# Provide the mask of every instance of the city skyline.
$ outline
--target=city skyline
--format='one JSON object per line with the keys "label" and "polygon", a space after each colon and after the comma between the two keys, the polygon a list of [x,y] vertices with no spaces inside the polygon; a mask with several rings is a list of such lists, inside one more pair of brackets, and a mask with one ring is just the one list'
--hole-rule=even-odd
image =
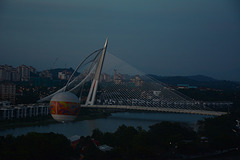
{"label": "city skyline", "polygon": [[204,75],[223,80],[229,80],[240,81],[240,44],[240,3],[234,0],[194,1],[156,1],[152,0],[148,1],[143,0],[139,1],[134,0],[129,2],[125,0],[120,2],[106,0],[99,2],[94,0],[90,1],[79,1],[73,0],[67,1],[59,0],[37,1],[24,0],[20,1],[0,1],[0,18],[1,22],[0,27],[0,65],[8,64],[16,67],[23,64],[34,67],[39,71],[53,68],[76,67],[80,61],[93,51],[102,47],[106,37],[109,36],[109,52],[122,59],[133,66],[146,73],[167,76]]}
{"label": "city skyline", "polygon": [[[41,70],[37,70],[33,67],[35,66],[30,66],[23,64],[19,66],[15,67],[11,65],[5,64],[4,65],[0,64],[0,82],[3,81],[15,82],[20,81],[29,81],[31,77],[30,74],[31,72],[33,75],[33,77],[43,77],[51,79],[56,79],[56,76],[53,76],[50,72],[55,70],[59,70],[55,72],[58,72],[57,79],[68,80],[74,70],[72,67],[67,68],[61,67],[63,68],[54,68]],[[180,77],[184,77],[188,78],[195,77],[196,79],[200,79],[204,78],[209,80],[224,81],[227,79],[217,79],[214,77],[212,77],[204,75],[197,75],[178,76],[180,75],[165,76],[161,75],[144,73],[137,70],[136,68],[135,75],[133,71],[131,70],[135,70],[135,68],[130,68],[130,69],[129,73],[123,72],[122,68],[118,69],[111,68],[113,72],[109,72],[108,68],[107,71],[108,72],[102,71],[100,79],[104,79],[104,81],[114,81],[116,74],[122,80],[123,80],[135,77],[147,76],[151,77],[152,76],[158,76],[163,78]],[[22,78],[22,74],[20,70],[19,72],[19,68],[23,68],[21,67],[25,68],[23,72],[25,72],[24,78]],[[240,82],[240,81],[231,81],[234,82]],[[79,74],[82,71],[78,71]],[[85,77],[85,74],[81,75]],[[112,80],[107,80],[109,78]],[[226,81],[230,81],[232,80],[228,80]],[[15,75],[18,74],[20,75]]]}

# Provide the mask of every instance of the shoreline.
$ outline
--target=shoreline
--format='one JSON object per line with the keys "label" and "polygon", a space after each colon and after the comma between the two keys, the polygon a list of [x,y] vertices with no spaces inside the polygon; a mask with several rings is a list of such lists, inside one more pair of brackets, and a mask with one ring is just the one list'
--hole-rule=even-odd
{"label": "shoreline", "polygon": [[[46,115],[48,116],[41,116],[28,118],[20,119],[16,119],[0,121],[0,131],[2,131],[10,129],[20,128],[38,126],[44,126],[52,124],[60,123],[53,119],[51,115]],[[75,120],[70,123],[72,123],[85,120],[88,120],[101,118],[105,118],[111,115],[111,112],[101,111],[103,110],[92,110],[94,109],[88,110],[86,109],[81,112]]]}

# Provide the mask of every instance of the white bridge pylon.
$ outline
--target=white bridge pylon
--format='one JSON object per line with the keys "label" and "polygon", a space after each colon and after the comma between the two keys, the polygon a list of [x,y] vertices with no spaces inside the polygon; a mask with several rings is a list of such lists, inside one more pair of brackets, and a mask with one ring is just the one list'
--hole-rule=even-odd
{"label": "white bridge pylon", "polygon": [[106,51],[107,49],[108,42],[108,38],[107,37],[105,44],[101,55],[98,63],[97,66],[94,78],[92,82],[90,90],[86,101],[85,105],[93,105],[95,100],[97,88],[98,88],[99,78],[101,73],[104,60]]}

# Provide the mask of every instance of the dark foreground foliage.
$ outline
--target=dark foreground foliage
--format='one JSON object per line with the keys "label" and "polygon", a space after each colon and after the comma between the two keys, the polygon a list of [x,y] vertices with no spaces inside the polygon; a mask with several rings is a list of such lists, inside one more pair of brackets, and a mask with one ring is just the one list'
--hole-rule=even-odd
{"label": "dark foreground foliage", "polygon": [[64,136],[59,134],[51,133],[29,133],[26,135],[15,137],[9,135],[5,137],[1,137],[0,144],[0,159],[3,160],[52,160],[56,159],[61,160],[66,160],[73,159],[74,155],[74,152],[70,144],[71,144],[69,140]]}
{"label": "dark foreground foliage", "polygon": [[[179,123],[167,122],[163,122],[150,126],[149,131],[144,130],[140,127],[136,128],[129,126],[122,125],[118,128],[116,132],[112,133],[102,133],[100,130],[96,129],[93,131],[92,138],[99,140],[100,144],[106,144],[115,148],[111,151],[104,154],[104,158],[107,159],[160,159],[177,158],[177,154],[185,150],[191,153],[198,149],[194,143],[196,142],[197,138],[197,134],[190,128],[186,126]],[[89,157],[86,153],[85,155],[87,159],[95,159]],[[94,158],[103,156],[101,153]]]}
{"label": "dark foreground foliage", "polygon": [[[30,133],[26,135],[15,137],[9,135],[5,137],[0,137],[0,160],[11,160],[15,159],[22,160],[46,160],[50,159],[67,160],[76,159],[93,160],[97,159],[112,160],[133,160],[131,159],[141,160],[146,159],[151,160],[162,159],[160,160],[171,159],[195,159],[218,158],[225,155],[228,159],[235,158],[240,158],[239,147],[240,149],[240,128],[237,124],[236,120],[240,120],[240,112],[237,111],[231,114],[213,118],[209,118],[199,122],[199,128],[198,132],[193,131],[188,125],[174,122],[163,122],[150,126],[149,130],[145,130],[140,127],[134,128],[134,127],[122,125],[113,133],[108,132],[104,133],[97,129],[94,130],[91,137],[82,137],[78,140],[72,143],[63,135],[51,133]],[[108,151],[101,151],[98,146],[104,144],[113,148]]]}
{"label": "dark foreground foliage", "polygon": [[140,127],[136,128],[123,125],[118,128],[116,132],[112,133],[104,133],[97,129],[93,130],[92,138],[99,140],[100,144],[106,144],[115,148],[111,151],[103,153],[99,152],[96,152],[94,157],[92,154],[84,153],[86,159],[93,159],[97,157],[101,159],[165,159],[190,159],[213,156],[219,156],[219,154],[233,153],[240,159],[239,146],[240,148],[240,128],[236,126],[237,124],[236,120],[240,120],[240,113],[236,112],[231,114],[213,118],[209,118],[199,122],[199,128],[198,132],[194,132],[189,126],[183,124],[171,122],[162,122],[149,127],[148,131],[144,130]]}
{"label": "dark foreground foliage", "polygon": [[213,149],[217,149],[222,150],[228,148],[235,148],[240,146],[240,128],[239,128],[236,126],[237,124],[236,120],[240,119],[236,117],[238,117],[239,116],[235,116],[232,114],[233,115],[228,115],[212,118],[208,118],[203,121],[199,121],[199,123],[200,125],[198,134],[202,136],[204,136],[208,138],[208,143],[209,147]]}

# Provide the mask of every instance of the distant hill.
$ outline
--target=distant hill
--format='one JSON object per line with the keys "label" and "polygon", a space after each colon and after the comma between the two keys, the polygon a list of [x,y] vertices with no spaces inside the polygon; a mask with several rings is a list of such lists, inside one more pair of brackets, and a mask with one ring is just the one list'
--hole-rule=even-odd
{"label": "distant hill", "polygon": [[170,85],[175,86],[179,84],[188,84],[193,86],[202,87],[206,87],[220,89],[229,89],[240,90],[240,82],[229,81],[223,80],[217,80],[213,78],[201,75],[187,76],[161,76],[150,74],[149,76],[154,78],[166,84],[172,86]]}
{"label": "distant hill", "polygon": [[195,75],[193,76],[186,76],[187,78],[198,81],[203,82],[208,82],[219,81],[215,79],[207,76],[201,75]]}

